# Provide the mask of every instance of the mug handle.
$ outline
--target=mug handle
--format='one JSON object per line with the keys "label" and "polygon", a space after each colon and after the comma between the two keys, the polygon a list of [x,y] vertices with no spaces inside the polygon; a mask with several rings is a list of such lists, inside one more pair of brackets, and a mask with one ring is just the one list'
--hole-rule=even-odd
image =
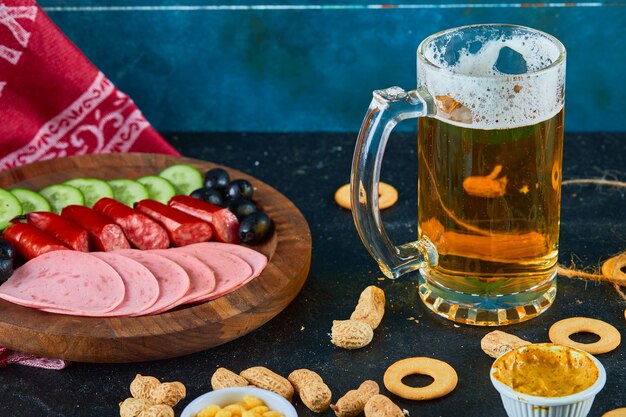
{"label": "mug handle", "polygon": [[376,261],[384,275],[394,279],[405,273],[416,270],[426,265],[435,266],[438,262],[438,254],[433,243],[425,236],[417,241],[398,246],[394,246],[385,232],[380,215],[378,187],[382,160],[389,135],[398,122],[411,118],[415,118],[434,114],[435,108],[431,95],[423,88],[419,87],[415,90],[407,92],[398,87],[392,87],[374,91],[372,100],[362,124],[356,144],[352,165],[350,193],[353,217],[358,232],[367,249]]}

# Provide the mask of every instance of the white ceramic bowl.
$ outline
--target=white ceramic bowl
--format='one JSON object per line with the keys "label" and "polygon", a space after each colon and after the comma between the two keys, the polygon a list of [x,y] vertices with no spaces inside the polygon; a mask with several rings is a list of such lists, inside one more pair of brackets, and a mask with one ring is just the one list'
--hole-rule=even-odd
{"label": "white ceramic bowl", "polygon": [[216,404],[222,407],[234,403],[242,401],[244,396],[254,396],[260,398],[271,410],[280,412],[286,417],[299,417],[291,403],[284,398],[270,391],[254,387],[235,387],[233,388],[227,388],[209,392],[200,396],[187,405],[182,412],[181,417],[193,417],[203,409],[209,405]]}
{"label": "white ceramic bowl", "polygon": [[[500,393],[504,407],[509,417],[583,417],[587,416],[592,406],[596,394],[604,387],[606,380],[606,372],[603,366],[596,358],[589,354],[580,350],[558,345],[552,345],[546,344],[543,346],[548,346],[554,348],[560,348],[571,349],[584,355],[592,360],[598,370],[598,377],[595,383],[588,388],[582,391],[571,395],[559,397],[545,397],[533,396],[517,392],[494,377],[496,370],[492,365],[490,372],[491,380],[494,386]],[[527,348],[538,345],[527,345],[514,350],[522,351]],[[498,360],[494,361],[495,366]]]}

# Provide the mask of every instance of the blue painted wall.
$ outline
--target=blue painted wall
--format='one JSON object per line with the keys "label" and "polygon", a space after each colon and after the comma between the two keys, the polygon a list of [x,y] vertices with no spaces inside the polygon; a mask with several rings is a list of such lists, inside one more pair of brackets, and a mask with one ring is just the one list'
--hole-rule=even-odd
{"label": "blue painted wall", "polygon": [[[394,85],[410,88],[415,85],[415,48],[425,36],[445,28],[476,23],[499,22],[531,26],[555,35],[564,43],[568,51],[566,131],[626,131],[626,3],[522,3],[486,1],[391,1],[392,7],[379,7],[377,3],[356,0],[326,1],[327,7],[313,8],[321,5],[313,0],[291,1],[215,1],[183,0],[169,2],[154,0],[101,1],[93,0],[39,0],[45,11],[96,65],[124,91],[131,95],[158,130],[166,131],[357,131],[373,90]],[[405,128],[415,129],[414,123],[408,122]]]}

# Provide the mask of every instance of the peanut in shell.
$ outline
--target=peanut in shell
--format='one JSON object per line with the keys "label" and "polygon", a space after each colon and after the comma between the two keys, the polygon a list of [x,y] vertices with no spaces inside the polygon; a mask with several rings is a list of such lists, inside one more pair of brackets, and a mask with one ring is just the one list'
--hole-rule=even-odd
{"label": "peanut in shell", "polygon": [[304,405],[312,411],[317,413],[321,413],[325,411],[329,408],[332,398],[332,394],[330,389],[323,381],[320,375],[313,371],[306,369],[299,369],[294,371],[288,376],[288,380],[292,385],[302,401]]}
{"label": "peanut in shell", "polygon": [[373,340],[373,331],[369,324],[362,321],[354,320],[334,320],[331,332],[331,343],[339,347],[347,349],[358,349],[366,346]]}
{"label": "peanut in shell", "polygon": [[369,399],[364,408],[365,417],[404,417],[404,414],[402,410],[386,396],[379,394]]}
{"label": "peanut in shell", "polygon": [[355,417],[362,413],[366,404],[371,398],[379,393],[379,385],[374,381],[370,380],[366,380],[357,389],[348,391],[345,395],[338,400],[336,404],[331,404],[331,408],[337,417]]}
{"label": "peanut in shell", "polygon": [[288,380],[265,367],[259,366],[256,367],[252,367],[240,372],[240,375],[247,380],[249,384],[271,391],[291,401],[294,393],[294,388]]}
{"label": "peanut in shell", "polygon": [[175,414],[171,406],[164,404],[158,404],[150,407],[146,409],[139,413],[138,417],[175,417]]}
{"label": "peanut in shell", "polygon": [[243,387],[249,385],[248,381],[243,377],[225,368],[219,367],[213,374],[211,378],[211,385],[213,390],[217,390],[225,388],[238,387]]}
{"label": "peanut in shell", "polygon": [[375,286],[368,286],[360,295],[356,308],[350,317],[351,320],[356,320],[366,322],[373,330],[378,327],[384,315],[385,305],[385,294],[383,290]]}
{"label": "peanut in shell", "polygon": [[158,379],[152,376],[144,376],[138,373],[133,380],[130,385],[130,390],[132,397],[137,398],[148,399],[151,391],[162,383]]}
{"label": "peanut in shell", "polygon": [[149,400],[156,404],[164,404],[173,407],[186,396],[186,388],[183,383],[176,381],[178,382],[169,382],[163,383],[153,388],[149,395]]}
{"label": "peanut in shell", "polygon": [[502,355],[518,347],[531,344],[531,343],[511,334],[497,330],[495,330],[484,336],[481,341],[481,349],[488,355],[493,358],[497,358]]}
{"label": "peanut in shell", "polygon": [[141,412],[155,404],[148,400],[149,399],[129,397],[119,404],[121,417],[138,417]]}

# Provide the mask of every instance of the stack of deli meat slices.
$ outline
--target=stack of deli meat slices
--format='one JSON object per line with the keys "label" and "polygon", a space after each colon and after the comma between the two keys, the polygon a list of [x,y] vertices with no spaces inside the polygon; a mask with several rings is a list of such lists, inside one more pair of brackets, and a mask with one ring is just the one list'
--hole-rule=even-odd
{"label": "stack of deli meat slices", "polygon": [[203,242],[175,248],[149,250],[127,249],[90,253],[68,250],[58,250],[49,252],[32,259],[16,270],[9,280],[0,286],[0,298],[21,305],[53,313],[93,317],[130,317],[162,313],[184,304],[197,303],[211,300],[234,291],[259,275],[267,264],[268,260],[263,254],[243,246],[218,242]]}

